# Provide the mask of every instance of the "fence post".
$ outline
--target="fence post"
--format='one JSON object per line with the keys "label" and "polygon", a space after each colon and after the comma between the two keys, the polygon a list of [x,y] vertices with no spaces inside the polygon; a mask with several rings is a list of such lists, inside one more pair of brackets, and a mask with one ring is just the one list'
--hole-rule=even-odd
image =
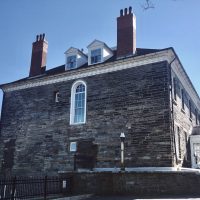
{"label": "fence post", "polygon": [[47,176],[45,176],[44,183],[44,200],[48,199],[47,198]]}
{"label": "fence post", "polygon": [[12,189],[11,196],[11,200],[14,200],[15,198],[16,182],[16,176],[15,176],[12,181]]}

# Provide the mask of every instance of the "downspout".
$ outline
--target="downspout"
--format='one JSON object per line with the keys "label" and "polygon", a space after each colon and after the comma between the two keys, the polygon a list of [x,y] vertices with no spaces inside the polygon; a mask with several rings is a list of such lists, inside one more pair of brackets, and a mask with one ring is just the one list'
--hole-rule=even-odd
{"label": "downspout", "polygon": [[[171,66],[173,62],[178,58],[176,57],[174,57],[172,61],[169,64],[170,71],[169,75],[170,81],[169,79],[170,83],[171,87],[170,87],[171,103],[171,110],[170,108],[171,112],[171,130],[172,138],[174,146],[172,150],[173,150],[173,154],[175,155],[176,161],[176,165],[178,162],[177,158],[176,154],[177,156],[176,147],[175,139],[174,128],[174,107],[173,103],[172,84],[173,86],[172,81],[172,68]],[[174,158],[173,156],[173,160],[174,162]]]}

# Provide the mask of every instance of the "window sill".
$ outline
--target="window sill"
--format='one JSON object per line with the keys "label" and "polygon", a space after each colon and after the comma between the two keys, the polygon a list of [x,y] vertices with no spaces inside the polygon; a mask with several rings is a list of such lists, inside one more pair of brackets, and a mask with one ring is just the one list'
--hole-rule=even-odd
{"label": "window sill", "polygon": [[185,114],[185,110],[182,108],[181,107],[181,112]]}
{"label": "window sill", "polygon": [[82,125],[86,124],[86,122],[81,122],[79,123],[70,123],[71,126],[75,126]]}

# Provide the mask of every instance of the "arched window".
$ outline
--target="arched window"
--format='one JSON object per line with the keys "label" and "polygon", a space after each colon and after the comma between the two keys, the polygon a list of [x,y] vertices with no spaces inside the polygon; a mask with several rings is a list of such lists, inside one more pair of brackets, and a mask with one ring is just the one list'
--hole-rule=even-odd
{"label": "arched window", "polygon": [[81,81],[77,81],[72,85],[71,94],[71,102],[70,119],[70,124],[78,124],[85,123],[86,121],[86,86],[85,82]]}

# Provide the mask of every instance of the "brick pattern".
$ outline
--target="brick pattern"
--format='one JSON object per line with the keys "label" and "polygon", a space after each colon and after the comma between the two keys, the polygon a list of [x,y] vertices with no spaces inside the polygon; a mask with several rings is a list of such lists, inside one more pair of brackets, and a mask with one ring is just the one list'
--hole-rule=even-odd
{"label": "brick pattern", "polygon": [[136,20],[132,13],[128,13],[130,14],[123,15],[117,18],[117,55],[118,59],[120,57],[133,55],[136,48],[136,31],[133,25],[135,23],[134,20]]}
{"label": "brick pattern", "polygon": [[[172,147],[170,129],[169,81],[169,71],[167,66],[167,62],[161,62],[110,73],[88,77],[83,79],[87,85],[87,109],[86,124],[78,125],[69,125],[70,115],[70,103],[71,87],[74,81],[70,81],[5,93],[2,111],[2,130],[0,140],[0,159],[7,156],[1,154],[7,141],[13,139],[15,140],[14,147],[12,172],[19,174],[30,174],[49,173],[53,174],[59,171],[72,170],[74,161],[74,153],[69,151],[70,142],[76,141],[78,142],[87,139],[92,139],[97,146],[97,155],[95,167],[120,167],[120,133],[124,132],[126,136],[125,145],[125,162],[127,167],[152,166],[172,166],[173,154],[171,151]],[[59,102],[56,103],[54,97],[55,91],[59,91]]]}
{"label": "brick pattern", "polygon": [[45,72],[46,65],[46,61],[47,53],[48,43],[44,40],[44,36],[40,36],[40,38],[39,39],[37,35],[37,41],[33,43],[32,51],[31,64],[30,69],[29,76],[35,76],[40,75]]}

